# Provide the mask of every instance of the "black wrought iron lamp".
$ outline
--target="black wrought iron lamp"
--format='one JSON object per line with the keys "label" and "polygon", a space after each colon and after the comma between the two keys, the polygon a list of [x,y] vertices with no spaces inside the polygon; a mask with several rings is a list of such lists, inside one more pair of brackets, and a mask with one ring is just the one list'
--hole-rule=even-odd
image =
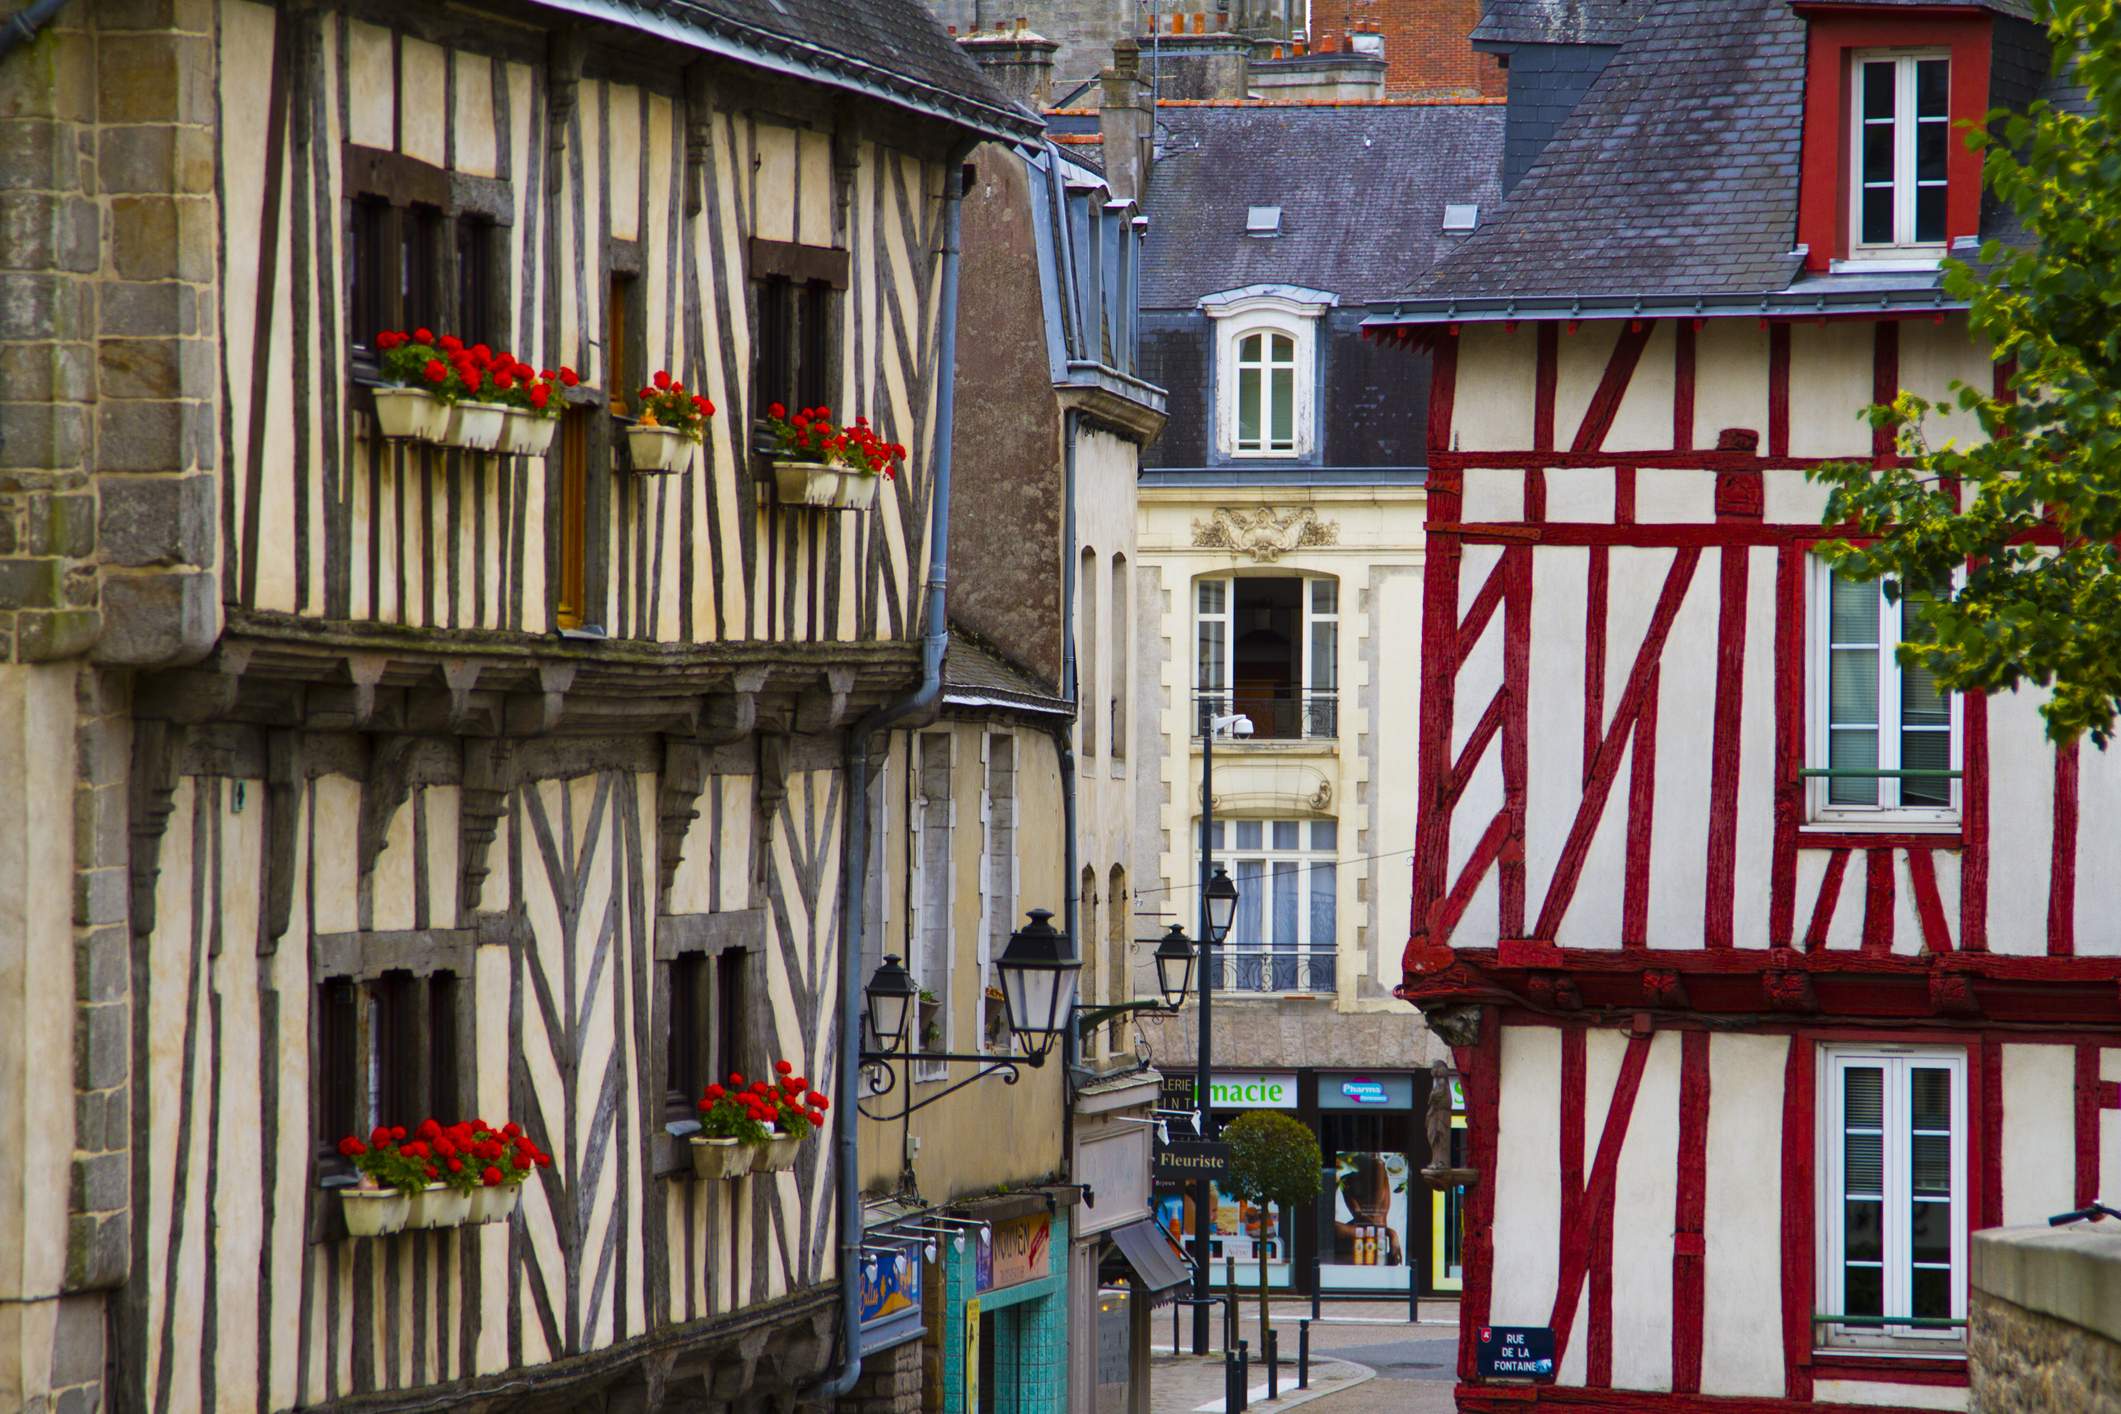
{"label": "black wrought iron lamp", "polygon": [[1232,927],[1239,896],[1236,886],[1219,864],[1206,888],[1208,926],[1211,943],[1219,945],[1225,941]]}
{"label": "black wrought iron lamp", "polygon": [[1179,1011],[1190,991],[1197,952],[1181,925],[1174,923],[1160,941],[1153,956],[1165,1010],[1174,1013]]}

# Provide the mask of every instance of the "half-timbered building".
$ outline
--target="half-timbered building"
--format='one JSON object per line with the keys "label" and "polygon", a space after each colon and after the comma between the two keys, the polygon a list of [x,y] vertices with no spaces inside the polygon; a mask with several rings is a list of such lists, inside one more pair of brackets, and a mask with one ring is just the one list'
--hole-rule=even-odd
{"label": "half-timbered building", "polygon": [[[836,1151],[824,1135],[784,1174],[697,1180],[679,1135],[707,1079],[787,1058],[815,1078],[838,1068],[848,737],[871,712],[940,679],[959,164],[977,140],[1030,136],[1037,123],[989,86],[915,0],[714,0],[646,8],[594,0],[503,7],[82,0],[34,9],[44,32],[0,55],[9,216],[0,488],[0,1217],[0,1405],[180,1409],[647,1404],[724,1408],[829,1396],[855,1373]],[[342,1135],[429,1117],[515,1119],[551,1154],[507,1222],[353,1239],[341,1223]],[[568,373],[549,453],[505,455],[384,439],[374,411],[379,333],[419,325]],[[775,401],[863,416],[908,456],[868,509],[821,509],[781,500],[760,419]],[[651,474],[627,453],[641,386],[662,369],[714,403],[705,438],[675,474]]]}
{"label": "half-timbered building", "polygon": [[[2121,1174],[2121,1021],[2112,873],[2090,862],[2121,785],[2111,759],[2046,740],[2036,694],[1953,696],[1895,658],[1939,584],[1884,587],[1839,578],[1819,554],[1827,490],[1804,474],[1823,460],[1895,456],[1860,413],[1897,393],[2010,386],[1940,283],[1939,259],[2014,229],[1982,196],[1980,165],[1953,125],[2065,90],[2025,6],[1682,1],[1595,6],[1593,77],[1495,216],[1409,296],[1376,309],[1371,330],[1430,350],[1428,556],[1423,587],[1413,928],[1400,991],[1455,1048],[1471,1122],[1460,1408],[1963,1408],[1968,1234],[2074,1208]],[[1554,1372],[1490,1363],[1514,1326],[1551,1330]],[[1929,438],[1980,436],[1968,417],[1930,422]],[[1568,7],[1520,6],[1521,28]]]}

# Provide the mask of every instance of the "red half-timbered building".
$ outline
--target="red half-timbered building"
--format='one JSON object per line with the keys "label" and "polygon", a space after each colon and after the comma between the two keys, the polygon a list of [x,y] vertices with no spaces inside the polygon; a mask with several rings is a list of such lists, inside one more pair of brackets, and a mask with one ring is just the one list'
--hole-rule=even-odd
{"label": "red half-timbered building", "polygon": [[[2037,1220],[2092,1199],[2121,1167],[2121,871],[2098,867],[2103,821],[2121,818],[2121,769],[2106,755],[2046,742],[2035,693],[1955,698],[1894,657],[1921,617],[1875,585],[1838,579],[1817,552],[1827,491],[1804,474],[1823,460],[1892,456],[1860,411],[1904,388],[1937,399],[1954,383],[2009,386],[1940,284],[1939,258],[2016,230],[1982,200],[1979,165],[1952,127],[1989,109],[2067,94],[2022,3],[1617,2],[1593,7],[1618,44],[1575,47],[1564,30],[1528,76],[1590,66],[1597,74],[1501,209],[1411,296],[1376,310],[1371,332],[1433,350],[1414,911],[1401,991],[1454,1046],[1471,1116],[1459,1407],[1470,1412],[1538,1405],[1615,1409],[1964,1408],[1967,1247],[1973,1229]],[[1481,1332],[1509,1324],[1553,1329],[1556,1378],[1527,1385],[1479,1378]],[[1959,416],[1928,428],[1931,437],[1980,435]]]}

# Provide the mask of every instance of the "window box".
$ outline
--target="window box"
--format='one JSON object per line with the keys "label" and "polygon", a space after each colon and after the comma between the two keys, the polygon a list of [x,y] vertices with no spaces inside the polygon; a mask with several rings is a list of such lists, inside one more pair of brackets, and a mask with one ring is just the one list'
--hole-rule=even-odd
{"label": "window box", "polygon": [[423,1230],[462,1226],[470,1216],[473,1194],[439,1183],[434,1183],[410,1195],[410,1211],[406,1221],[407,1230]]}
{"label": "window box", "polygon": [[694,441],[682,432],[668,427],[635,425],[626,428],[632,469],[640,474],[663,474],[684,471],[689,464]]}
{"label": "window box", "polygon": [[752,1171],[755,1149],[734,1138],[711,1138],[694,1136],[690,1141],[694,1170],[701,1177],[712,1179],[737,1179]]}
{"label": "window box", "polygon": [[837,509],[867,509],[874,504],[879,476],[855,470],[841,469],[839,473],[839,485],[833,504]]}
{"label": "window box", "polygon": [[372,393],[379,430],[384,438],[442,443],[448,435],[452,412],[450,405],[417,388],[392,386],[375,388]]}
{"label": "window box", "polygon": [[[776,460],[773,464],[778,497],[782,504],[830,507],[841,505],[842,484],[845,474],[841,469],[821,462],[797,462]],[[872,484],[870,491],[871,500],[874,493]]]}
{"label": "window box", "polygon": [[558,425],[557,419],[527,409],[511,406],[506,409],[503,428],[496,450],[505,455],[543,456],[550,450]]}
{"label": "window box", "polygon": [[751,1166],[754,1172],[771,1173],[785,1172],[793,1169],[803,1137],[776,1129],[772,1130],[766,1143],[755,1148]]}
{"label": "window box", "polygon": [[505,404],[461,401],[451,405],[450,423],[445,438],[448,445],[475,451],[492,451],[499,441],[510,409]]}
{"label": "window box", "polygon": [[354,1237],[384,1236],[397,1233],[406,1227],[413,1197],[394,1189],[345,1186],[339,1189],[342,1213],[348,1234]]}
{"label": "window box", "polygon": [[517,1208],[521,1192],[521,1184],[504,1183],[495,1186],[479,1188],[472,1193],[469,1220],[475,1224],[508,1220]]}

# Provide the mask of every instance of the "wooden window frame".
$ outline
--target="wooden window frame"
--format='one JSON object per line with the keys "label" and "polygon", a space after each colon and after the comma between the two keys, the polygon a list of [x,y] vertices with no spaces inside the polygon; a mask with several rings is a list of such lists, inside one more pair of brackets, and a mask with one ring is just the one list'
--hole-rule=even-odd
{"label": "wooden window frame", "polygon": [[751,238],[748,247],[754,339],[754,417],[763,420],[770,405],[777,402],[790,409],[821,406],[839,409],[841,296],[848,287],[852,261],[845,249]]}
{"label": "wooden window frame", "polygon": [[[1933,260],[1943,257],[1948,240],[1951,151],[1951,54],[1948,48],[1924,47],[1904,50],[1862,50],[1849,55],[1849,126],[1851,142],[1848,190],[1851,259],[1895,258]],[[1863,105],[1867,69],[1884,63],[1894,66],[1894,105],[1892,118],[1892,236],[1883,242],[1863,240],[1863,197],[1867,186],[1864,162],[1865,130],[1871,124]],[[1945,64],[1946,109],[1942,117],[1924,118],[1918,114],[1918,66],[1926,61]],[[1946,176],[1934,179],[1921,178],[1917,161],[1920,127],[1925,121],[1940,124],[1944,129]],[[1932,241],[1917,239],[1917,193],[1922,186],[1941,190],[1946,207],[1945,232]]]}
{"label": "wooden window frame", "polygon": [[556,555],[557,571],[554,582],[554,624],[563,631],[587,631],[589,522],[591,508],[589,503],[590,409],[572,405],[562,414],[556,442],[557,468],[554,478],[558,490]]}
{"label": "wooden window frame", "polygon": [[[761,908],[699,914],[659,915],[656,924],[656,984],[666,1040],[659,1061],[666,1127],[679,1127],[699,1121],[698,1102],[707,1083],[724,1078],[732,1070],[748,1072],[763,1061],[754,1053],[749,1000],[762,996],[766,914]],[[675,1148],[668,1162],[658,1163],[658,1171],[681,1169]],[[679,1056],[679,1046],[690,1046],[690,1055]]]}
{"label": "wooden window frame", "polygon": [[[342,148],[347,264],[345,298],[346,340],[355,377],[371,381],[380,373],[372,337],[384,329],[420,326],[501,348],[507,341],[504,228],[513,223],[513,200],[508,181],[458,174],[392,151],[345,143]],[[409,240],[423,246],[409,267],[406,258]],[[469,272],[475,291],[468,288],[466,266],[475,252],[479,269]]]}

